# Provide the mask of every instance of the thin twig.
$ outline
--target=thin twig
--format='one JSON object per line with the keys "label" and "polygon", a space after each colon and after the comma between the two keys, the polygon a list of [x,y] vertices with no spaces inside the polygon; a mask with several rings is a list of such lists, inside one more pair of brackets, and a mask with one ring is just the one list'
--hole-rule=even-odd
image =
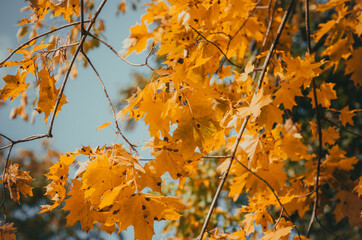
{"label": "thin twig", "polygon": [[107,99],[113,115],[115,124],[118,131],[117,131],[128,144],[132,150],[133,149],[138,155],[138,152],[134,145],[130,143],[128,139],[125,137],[120,128],[117,120],[116,115],[114,108],[107,91],[105,86],[98,72],[94,66],[91,61],[86,54],[82,51],[83,56],[85,57],[87,61],[90,65],[97,76],[97,77],[103,88],[105,95]]}
{"label": "thin twig", "polygon": [[[61,98],[63,95],[64,90],[69,76],[74,63],[80,51],[87,36],[82,34],[82,36],[79,42],[79,44],[74,54],[65,76],[55,103],[54,108],[51,119],[50,124],[48,131],[48,135],[52,137],[52,132],[54,121]],[[96,11],[89,24],[85,32],[89,32],[89,31],[95,22],[96,19],[101,11],[107,0],[103,0]]]}
{"label": "thin twig", "polygon": [[[314,221],[316,217],[316,212],[318,207],[319,193],[319,186],[320,168],[322,156],[323,147],[322,144],[322,138],[321,119],[321,115],[319,109],[318,98],[317,100],[316,85],[314,77],[312,80],[312,85],[316,112],[317,122],[318,134],[319,138],[318,149],[318,154],[316,175],[315,190],[315,196],[313,208],[312,213],[307,231],[306,237],[309,237],[310,231]],[[305,0],[305,20],[307,39],[307,50],[308,54],[311,54],[310,34],[309,17],[309,0]]]}
{"label": "thin twig", "polygon": [[[37,134],[39,135],[35,135],[29,136],[23,139],[17,140],[12,142],[14,145],[19,143],[32,141],[38,139],[44,138],[47,137],[51,137],[47,134]],[[7,144],[9,145],[6,145],[2,147],[0,147],[0,151],[1,150],[11,147],[12,144]]]}
{"label": "thin twig", "polygon": [[334,122],[326,117],[325,117],[321,120],[324,120],[341,129],[342,130],[347,132],[351,134],[360,138],[362,137],[362,134],[351,131],[346,128],[345,127],[338,124]]}
{"label": "thin twig", "polygon": [[4,135],[0,133],[0,136],[5,138],[9,141],[13,143],[14,141],[10,138],[5,135]]}
{"label": "thin twig", "polygon": [[[270,10],[268,10],[268,14],[269,18],[268,25],[263,41],[260,51],[260,53],[263,52],[267,42],[269,35],[272,31],[272,24],[274,20],[274,15],[278,4],[277,3],[278,0],[276,0],[274,5],[272,14],[270,14]],[[255,66],[258,66],[260,61],[260,59],[259,57],[256,61]],[[253,73],[253,77],[251,78],[255,79],[257,72],[255,71]],[[270,6],[271,6],[272,0],[270,0],[269,5]],[[264,70],[262,69],[264,68],[260,68],[260,71]]]}
{"label": "thin twig", "polygon": [[306,194],[293,197],[295,198],[295,199],[307,197],[314,193],[315,191],[316,190],[312,190],[312,191]]}
{"label": "thin twig", "polygon": [[66,48],[67,48],[79,45],[79,42],[75,43],[66,45],[59,46],[58,48],[45,51],[44,52],[44,53],[48,53],[46,54],[53,52]]}
{"label": "thin twig", "polygon": [[328,229],[322,224],[318,218],[318,217],[315,218],[316,220],[323,229],[325,231],[331,235],[332,235],[337,239],[341,240],[342,238],[338,236],[334,233]]}
{"label": "thin twig", "polygon": [[294,6],[294,3],[297,1],[295,0],[291,0],[287,9],[280,24],[275,38],[271,46],[270,47],[269,51],[263,65],[263,69],[260,76],[261,81],[258,81],[257,89],[260,89],[261,87],[262,81],[266,72],[267,66],[268,66],[273,53],[276,48],[276,44],[278,43],[279,39],[284,28],[288,18],[291,13]]}
{"label": "thin twig", "polygon": [[293,226],[297,233],[300,239],[300,234],[298,229],[296,226],[296,225],[289,214],[286,210],[284,206],[281,202],[278,196],[273,188],[267,181],[251,170],[241,162],[234,156],[234,158],[237,162],[238,163],[246,170],[263,182],[264,182],[273,194],[276,199],[278,202],[281,208],[285,210],[284,211],[289,220],[292,222]]}
{"label": "thin twig", "polygon": [[216,192],[213,199],[209,210],[205,220],[200,234],[197,239],[202,240],[213,211],[217,202],[218,198],[220,194],[229,172],[236,152],[242,136],[244,132],[248,122],[250,118],[249,114],[244,120],[242,125],[239,131],[230,156],[228,165],[225,171],[222,176]]}
{"label": "thin twig", "polygon": [[[22,44],[10,53],[0,64],[0,68],[4,66],[3,65],[7,60],[11,58],[11,56],[17,52],[19,50],[33,41],[37,39],[52,33],[62,29],[65,28],[72,26],[77,25],[81,23],[80,21],[72,23],[71,23],[54,29],[39,35],[34,37],[30,39],[24,43]],[[86,20],[83,22],[89,22],[92,20]]]}
{"label": "thin twig", "polygon": [[234,34],[235,35],[231,36],[230,41],[229,41],[227,49],[229,48],[231,42],[236,36],[245,26],[251,16],[255,11],[257,9],[258,5],[259,4],[261,0],[259,0],[255,3],[255,7],[251,10],[246,18],[239,28]]}
{"label": "thin twig", "polygon": [[148,59],[153,52],[153,49],[151,49],[151,50],[146,58],[146,59],[145,63],[139,64],[132,63],[127,60],[118,53],[110,44],[103,40],[93,34],[89,32],[87,32],[88,35],[99,41],[106,46],[113,52],[115,53],[117,57],[121,59],[123,61],[132,66],[137,67],[147,66],[150,70],[154,71],[155,69],[148,65],[147,60],[148,62]]}
{"label": "thin twig", "polygon": [[242,70],[244,69],[244,67],[240,65],[236,64],[231,61],[220,47],[215,43],[209,40],[193,27],[194,26],[189,25],[193,30],[207,42],[211,44],[217,48],[225,58],[230,64],[239,68]]}
{"label": "thin twig", "polygon": [[273,229],[275,229],[276,231],[276,227],[280,221],[284,211],[284,208],[282,208],[279,216],[273,227]]}

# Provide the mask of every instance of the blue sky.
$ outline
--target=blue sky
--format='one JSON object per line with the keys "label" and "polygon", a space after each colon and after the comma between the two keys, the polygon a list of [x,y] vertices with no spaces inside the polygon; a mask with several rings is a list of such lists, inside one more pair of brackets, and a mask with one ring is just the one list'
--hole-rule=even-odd
{"label": "blue sky", "polygon": [[[69,79],[65,90],[65,94],[69,103],[63,106],[55,121],[53,131],[54,138],[50,140],[52,147],[61,152],[71,152],[83,146],[95,146],[114,143],[115,139],[114,128],[108,128],[96,131],[97,127],[113,119],[107,100],[104,95],[103,89],[91,68],[85,69],[79,65],[77,79]],[[119,59],[105,47],[101,47],[91,51],[88,55],[99,72],[111,98],[114,104],[119,100],[118,94],[120,89],[131,83],[131,73],[135,71],[149,73],[147,68],[136,68],[128,65]],[[121,1],[108,1],[98,19],[104,19],[106,29],[104,37],[116,50],[122,50],[122,42],[129,34],[129,27],[140,22],[140,16],[145,12],[144,8],[140,3],[137,11],[128,10],[127,14],[116,14],[117,4]],[[26,40],[17,41],[16,34],[19,28],[16,23],[23,17],[27,17],[28,13],[22,13],[18,10],[27,5],[23,0],[5,0],[0,2],[0,60],[4,59],[8,53],[7,48],[14,48]],[[34,125],[19,118],[11,120],[9,118],[10,110],[19,105],[21,99],[16,99],[12,102],[7,101],[5,106],[0,106],[0,132],[15,140],[35,134],[46,133],[48,128],[45,124],[43,114],[36,116]],[[147,129],[141,121],[134,132],[124,132],[128,139],[133,143],[149,139]],[[31,142],[17,145],[13,153],[14,155],[19,148],[26,148],[36,151],[41,149],[40,144],[41,140]],[[133,54],[128,59],[136,63],[144,63],[146,53],[137,55]],[[8,70],[0,67],[0,78],[8,74],[16,74],[14,69]],[[33,99],[29,99],[29,106],[27,110],[30,117],[32,112],[32,104]],[[126,239],[133,239],[132,232],[127,230]],[[36,97],[35,92],[31,88],[29,96]],[[4,87],[4,82],[0,79],[0,88]],[[158,226],[155,230],[159,234],[161,230]],[[40,33],[44,32],[50,28],[45,27]],[[122,143],[120,136],[116,141]],[[153,239],[160,239],[159,235]]]}

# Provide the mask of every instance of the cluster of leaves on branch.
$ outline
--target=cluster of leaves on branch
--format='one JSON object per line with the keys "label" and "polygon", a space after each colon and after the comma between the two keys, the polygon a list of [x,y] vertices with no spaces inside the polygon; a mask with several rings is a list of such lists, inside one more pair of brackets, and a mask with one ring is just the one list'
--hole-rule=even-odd
{"label": "cluster of leaves on branch", "polygon": [[[146,5],[146,14],[142,16],[140,23],[130,28],[130,37],[124,41],[125,49],[123,57],[99,37],[104,28],[103,22],[96,19],[106,0],[95,10],[94,1],[79,1],[63,1],[57,4],[50,1],[30,0],[29,10],[34,13],[27,19],[23,19],[20,24],[26,24],[19,33],[26,33],[31,25],[30,41],[12,53],[23,54],[21,61],[3,60],[1,67],[19,66],[15,74],[4,76],[5,85],[0,91],[2,101],[20,96],[23,100],[12,116],[28,117],[25,111],[29,86],[33,84],[39,96],[34,101],[34,109],[45,114],[45,123],[52,112],[52,118],[48,133],[15,141],[2,134],[10,143],[3,177],[4,187],[9,189],[11,198],[19,203],[19,193],[32,196],[30,175],[8,161],[13,144],[50,136],[55,115],[67,101],[63,91],[70,73],[76,76],[74,60],[83,60],[85,66],[90,64],[104,87],[102,80],[86,53],[101,42],[111,49],[122,60],[133,66],[146,66],[153,71],[148,82],[127,100],[128,104],[116,114],[110,101],[117,132],[126,142],[124,147],[119,143],[96,148],[86,147],[62,155],[46,176],[51,181],[46,188],[52,204],[42,206],[42,213],[59,208],[68,211],[67,222],[70,226],[79,221],[86,232],[98,224],[109,233],[124,230],[133,225],[136,239],[151,239],[154,234],[153,221],[174,220],[167,224],[166,230],[176,230],[177,238],[244,239],[248,237],[267,239],[309,239],[318,223],[327,231],[320,219],[331,212],[337,224],[347,217],[351,236],[361,228],[362,180],[359,175],[360,167],[357,151],[350,153],[343,149],[341,141],[344,130],[359,140],[362,136],[353,128],[360,106],[360,102],[350,104],[342,99],[343,88],[351,80],[358,91],[362,81],[361,63],[362,4],[360,0],[332,0],[324,3],[270,0],[232,0],[226,1],[154,0]],[[148,127],[151,138],[146,145],[154,158],[141,166],[136,147],[123,135],[117,123],[128,119],[142,120]],[[41,41],[37,32],[49,15],[56,18],[62,17],[72,25],[65,41],[50,32]],[[131,64],[124,58],[133,53],[139,53],[146,50],[150,52],[143,64]],[[159,69],[151,67],[147,60],[152,53],[160,57]],[[342,71],[344,84],[335,82],[333,76]],[[298,118],[302,112],[312,112],[313,117]],[[65,75],[61,88],[56,87],[59,77]],[[125,12],[126,3],[121,2],[119,11]],[[175,181],[171,183],[160,179],[168,176]],[[91,20],[83,19],[88,12]],[[89,21],[87,29],[81,26]],[[108,127],[109,122],[98,128]],[[313,24],[311,34],[309,20]]]}

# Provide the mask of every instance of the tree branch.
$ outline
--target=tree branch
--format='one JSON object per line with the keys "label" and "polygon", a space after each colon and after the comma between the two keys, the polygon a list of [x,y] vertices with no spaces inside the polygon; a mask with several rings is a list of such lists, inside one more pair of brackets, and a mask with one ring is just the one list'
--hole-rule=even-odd
{"label": "tree branch", "polygon": [[[318,146],[318,154],[316,175],[315,192],[315,196],[313,208],[312,213],[307,231],[306,237],[309,237],[310,231],[313,224],[314,220],[316,217],[316,212],[318,207],[319,193],[319,186],[320,168],[322,156],[323,147],[322,146],[322,136],[321,121],[321,117],[319,107],[316,90],[316,85],[314,77],[312,80],[312,85],[314,98],[315,108],[316,110],[317,124],[319,141]],[[310,33],[309,12],[309,0],[305,0],[305,20],[307,39],[307,53],[311,55]]]}
{"label": "tree branch", "polygon": [[293,227],[294,227],[300,239],[300,234],[298,229],[296,226],[296,225],[289,214],[286,210],[284,206],[281,202],[278,196],[273,188],[267,181],[251,170],[241,162],[235,157],[234,158],[237,162],[238,163],[246,170],[263,182],[264,182],[273,194],[276,199],[278,202],[280,206],[283,210],[287,216],[289,220],[293,223]]}
{"label": "tree branch", "polygon": [[221,178],[221,180],[219,184],[216,192],[213,199],[209,210],[205,220],[200,234],[197,239],[202,240],[213,211],[216,205],[216,203],[220,194],[227,177],[231,167],[234,157],[242,136],[244,132],[248,122],[250,118],[249,114],[244,120],[242,125],[239,131],[235,142],[233,148],[231,152],[231,156],[229,158],[229,162],[227,167]]}
{"label": "tree branch", "polygon": [[[58,95],[56,101],[53,111],[48,131],[48,135],[52,138],[52,130],[57,110],[67,82],[70,73],[74,63],[84,43],[87,36],[83,33],[82,32],[82,36],[79,42],[79,44],[74,54],[69,67],[66,73],[62,84]],[[96,19],[101,11],[107,0],[103,0],[96,11],[89,24],[85,32],[89,32],[89,31],[94,24]]]}
{"label": "tree branch", "polygon": [[[0,68],[4,66],[3,65],[7,60],[11,58],[11,56],[17,52],[19,50],[33,41],[37,39],[52,33],[62,29],[65,28],[72,26],[77,25],[81,23],[81,21],[79,21],[77,22],[71,23],[54,29],[39,35],[34,37],[30,39],[24,43],[22,44],[10,53],[0,64]],[[83,22],[89,22],[92,20],[86,20]]]}
{"label": "tree branch", "polygon": [[113,115],[115,124],[118,131],[117,131],[128,144],[132,150],[133,149],[138,155],[138,152],[134,145],[130,143],[128,139],[125,137],[120,128],[117,120],[115,111],[112,103],[108,94],[105,86],[99,74],[89,58],[88,57],[84,52],[85,51],[81,51],[84,57],[85,57],[87,61],[90,65],[97,76],[97,77],[103,88],[105,95],[107,99]]}
{"label": "tree branch", "polygon": [[147,66],[150,70],[154,71],[155,69],[148,65],[148,59],[151,55],[153,53],[153,49],[151,49],[147,57],[146,58],[145,63],[139,64],[132,63],[127,60],[123,57],[109,44],[105,41],[101,39],[93,34],[89,32],[87,32],[87,34],[95,39],[96,39],[106,46],[113,52],[115,53],[117,57],[121,59],[123,61],[132,66],[139,67],[143,66]]}
{"label": "tree branch", "polygon": [[230,64],[239,68],[242,70],[244,69],[244,67],[234,63],[230,60],[220,47],[215,43],[209,40],[193,27],[194,26],[189,25],[193,30],[207,42],[215,46],[227,60]]}
{"label": "tree branch", "polygon": [[337,127],[344,131],[345,131],[351,134],[360,138],[362,137],[362,134],[358,133],[356,133],[347,129],[347,128],[336,123],[326,117],[323,117],[322,121],[323,120],[324,120]]}

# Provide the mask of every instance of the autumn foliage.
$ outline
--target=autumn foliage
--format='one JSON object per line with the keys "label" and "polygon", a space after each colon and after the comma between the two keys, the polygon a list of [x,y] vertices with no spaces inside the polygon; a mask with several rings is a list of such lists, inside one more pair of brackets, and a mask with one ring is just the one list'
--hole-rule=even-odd
{"label": "autumn foliage", "polygon": [[[3,169],[2,208],[6,209],[6,197],[21,204],[20,196],[32,197],[32,172],[11,163],[11,151],[14,145],[52,136],[52,129],[64,104],[69,104],[64,92],[69,77],[77,78],[77,68],[81,63],[96,75],[104,88],[103,80],[86,53],[101,44],[106,45],[122,61],[132,66],[148,68],[153,71],[143,86],[131,86],[127,102],[117,114],[104,87],[105,94],[111,107],[114,119],[98,127],[100,131],[104,127],[114,126],[121,140],[101,146],[75,146],[74,152],[62,153],[46,175],[49,183],[46,187],[46,195],[53,203],[41,206],[40,214],[50,211],[67,211],[67,225],[74,225],[79,221],[83,230],[98,228],[109,233],[122,231],[133,225],[136,239],[151,239],[154,234],[154,222],[168,220],[165,231],[173,232],[175,239],[276,239],[345,238],[333,229],[326,216],[332,216],[333,224],[339,226],[350,239],[358,239],[362,222],[362,180],[360,173],[360,99],[349,96],[348,89],[358,95],[362,81],[361,61],[362,57],[362,2],[358,0],[303,1],[253,0],[206,1],[154,0],[146,4],[147,12],[135,26],[130,28],[130,35],[124,42],[124,50],[118,52],[103,39],[104,23],[98,17],[107,1],[77,0],[52,1],[30,0],[26,8],[30,15],[20,21],[19,38],[30,38],[16,49],[9,49],[10,55],[0,63],[1,68],[17,66],[13,74],[1,76],[5,83],[0,91],[1,102],[21,98],[21,105],[13,111],[11,116],[27,119],[28,92],[37,94],[33,107],[40,114],[44,113],[44,122],[49,125],[48,132],[15,141],[2,132],[2,150],[7,149]],[[145,122],[151,137],[144,146],[151,155],[151,159],[143,159],[139,153],[140,147],[120,129],[119,123],[136,120]],[[6,239],[14,239],[14,226],[6,221],[5,210],[0,235]],[[66,25],[53,26],[43,34],[38,33],[50,18],[62,19]],[[144,51],[149,52],[144,63],[131,63],[125,57]],[[117,11],[123,12],[134,3],[122,1]],[[62,39],[58,33],[59,29],[67,29]],[[12,60],[13,55],[19,55],[20,61]],[[149,56],[156,56],[156,61],[151,61]]]}

